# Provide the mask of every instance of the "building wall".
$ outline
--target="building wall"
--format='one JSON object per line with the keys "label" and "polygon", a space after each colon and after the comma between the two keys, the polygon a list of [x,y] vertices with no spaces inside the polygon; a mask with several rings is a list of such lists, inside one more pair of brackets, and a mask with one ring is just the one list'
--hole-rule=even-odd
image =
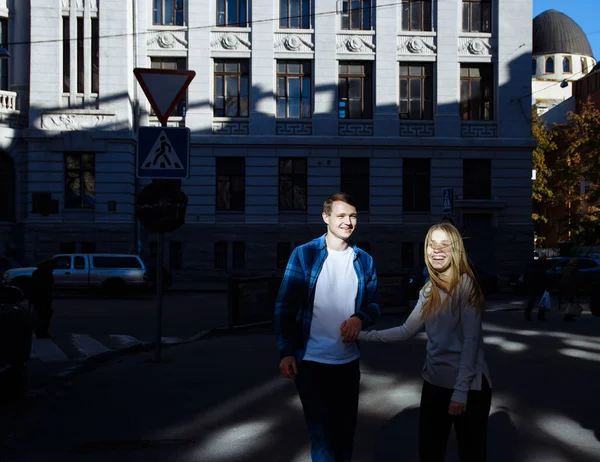
{"label": "building wall", "polygon": [[[414,265],[422,252],[418,247],[430,225],[441,219],[443,189],[454,187],[455,218],[468,239],[473,259],[506,274],[520,268],[531,253],[533,242],[531,219],[531,134],[529,122],[531,67],[531,1],[514,0],[495,1],[491,33],[463,33],[460,29],[462,5],[460,1],[434,2],[434,32],[403,32],[400,5],[381,5],[375,9],[372,31],[342,31],[334,2],[316,2],[313,30],[280,30],[277,23],[278,1],[262,0],[251,1],[252,28],[215,28],[215,1],[187,1],[186,26],[153,26],[151,3],[101,0],[98,11],[100,30],[100,91],[89,107],[72,107],[78,96],[62,94],[61,15],[78,13],[80,3],[85,18],[95,13],[96,2],[31,0],[31,62],[14,65],[29,67],[29,127],[21,132],[24,147],[22,208],[18,224],[23,228],[25,259],[31,261],[58,251],[59,242],[97,242],[97,250],[131,252],[155,239],[136,226],[133,205],[136,190],[148,183],[135,178],[136,127],[158,124],[133,76],[133,67],[150,67],[151,57],[183,57],[197,74],[188,91],[186,117],[170,119],[170,125],[185,125],[191,129],[191,173],[182,184],[189,200],[186,225],[167,238],[183,244],[183,268],[214,275],[214,242],[246,242],[246,273],[274,272],[277,242],[301,243],[325,231],[321,217],[322,201],[340,188],[340,158],[356,156],[370,158],[370,211],[360,216],[357,241],[368,242],[382,272],[398,270],[402,242],[415,243]],[[275,118],[276,59],[305,59],[314,61],[313,116],[307,120],[284,120]],[[214,58],[251,58],[250,118],[220,119],[212,116]],[[337,106],[338,60],[373,61],[376,109],[372,120],[339,120]],[[398,115],[399,62],[434,62],[435,118],[431,121],[402,121]],[[494,63],[495,103],[493,122],[461,121],[459,108],[461,63]],[[96,152],[96,208],[91,212],[64,209],[64,156],[66,152]],[[244,213],[220,213],[215,210],[216,159],[221,156],[246,157],[246,207]],[[298,156],[308,158],[308,205],[305,213],[282,213],[278,207],[278,157]],[[431,158],[431,211],[417,214],[403,211],[402,182],[403,158]],[[490,159],[492,164],[492,195],[488,201],[463,200],[463,158]],[[32,192],[50,192],[59,204],[58,213],[44,217],[31,212]],[[298,47],[284,45],[289,37],[299,38]],[[109,200],[117,203],[117,212],[108,212]]]}

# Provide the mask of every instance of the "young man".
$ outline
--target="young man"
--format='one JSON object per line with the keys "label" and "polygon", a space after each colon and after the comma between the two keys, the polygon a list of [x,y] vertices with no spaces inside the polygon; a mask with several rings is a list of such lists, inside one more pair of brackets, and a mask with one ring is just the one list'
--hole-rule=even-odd
{"label": "young man", "polygon": [[[376,270],[371,256],[351,243],[349,239],[358,223],[355,199],[344,193],[335,193],[324,202],[322,217],[327,226],[327,234],[294,249],[288,263],[276,303],[275,312],[275,329],[281,357],[280,372],[284,377],[294,379],[302,404],[311,446],[312,462],[345,462],[351,460],[358,405],[360,373],[359,366],[359,351],[356,339],[361,329],[368,327],[379,313]],[[343,337],[350,341],[345,344]]]}

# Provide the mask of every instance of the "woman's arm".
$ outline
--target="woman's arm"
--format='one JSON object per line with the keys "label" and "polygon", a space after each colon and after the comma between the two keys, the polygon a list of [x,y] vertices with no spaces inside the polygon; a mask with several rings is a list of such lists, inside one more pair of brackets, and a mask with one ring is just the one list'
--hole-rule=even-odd
{"label": "woman's arm", "polygon": [[423,321],[421,317],[421,312],[423,301],[423,297],[421,294],[415,307],[403,325],[388,329],[381,330],[361,331],[358,337],[358,340],[373,342],[392,342],[405,340],[411,337],[417,333],[423,325]]}
{"label": "woman's arm", "polygon": [[[473,306],[465,304],[460,309],[460,322],[463,334],[463,343],[462,347],[458,374],[455,382],[454,391],[451,400],[457,402],[467,404],[467,395],[476,374],[476,365],[482,339],[482,322],[481,315]],[[466,296],[462,299],[466,301]],[[466,287],[470,287],[469,283]]]}

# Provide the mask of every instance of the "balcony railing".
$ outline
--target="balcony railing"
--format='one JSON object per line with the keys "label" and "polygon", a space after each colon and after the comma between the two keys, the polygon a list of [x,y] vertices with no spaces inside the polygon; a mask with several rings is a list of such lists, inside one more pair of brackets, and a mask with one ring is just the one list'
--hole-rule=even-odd
{"label": "balcony railing", "polygon": [[17,110],[16,102],[17,98],[17,93],[8,91],[0,90],[0,112],[16,112]]}

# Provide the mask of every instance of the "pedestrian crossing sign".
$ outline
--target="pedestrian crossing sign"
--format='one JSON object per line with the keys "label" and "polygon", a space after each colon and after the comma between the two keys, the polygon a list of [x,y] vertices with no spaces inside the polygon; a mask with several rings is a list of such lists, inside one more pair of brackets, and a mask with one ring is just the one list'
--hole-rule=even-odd
{"label": "pedestrian crossing sign", "polygon": [[137,177],[142,178],[167,179],[180,179],[189,177],[189,141],[190,133],[189,128],[155,127],[141,127],[138,134],[137,153]]}

